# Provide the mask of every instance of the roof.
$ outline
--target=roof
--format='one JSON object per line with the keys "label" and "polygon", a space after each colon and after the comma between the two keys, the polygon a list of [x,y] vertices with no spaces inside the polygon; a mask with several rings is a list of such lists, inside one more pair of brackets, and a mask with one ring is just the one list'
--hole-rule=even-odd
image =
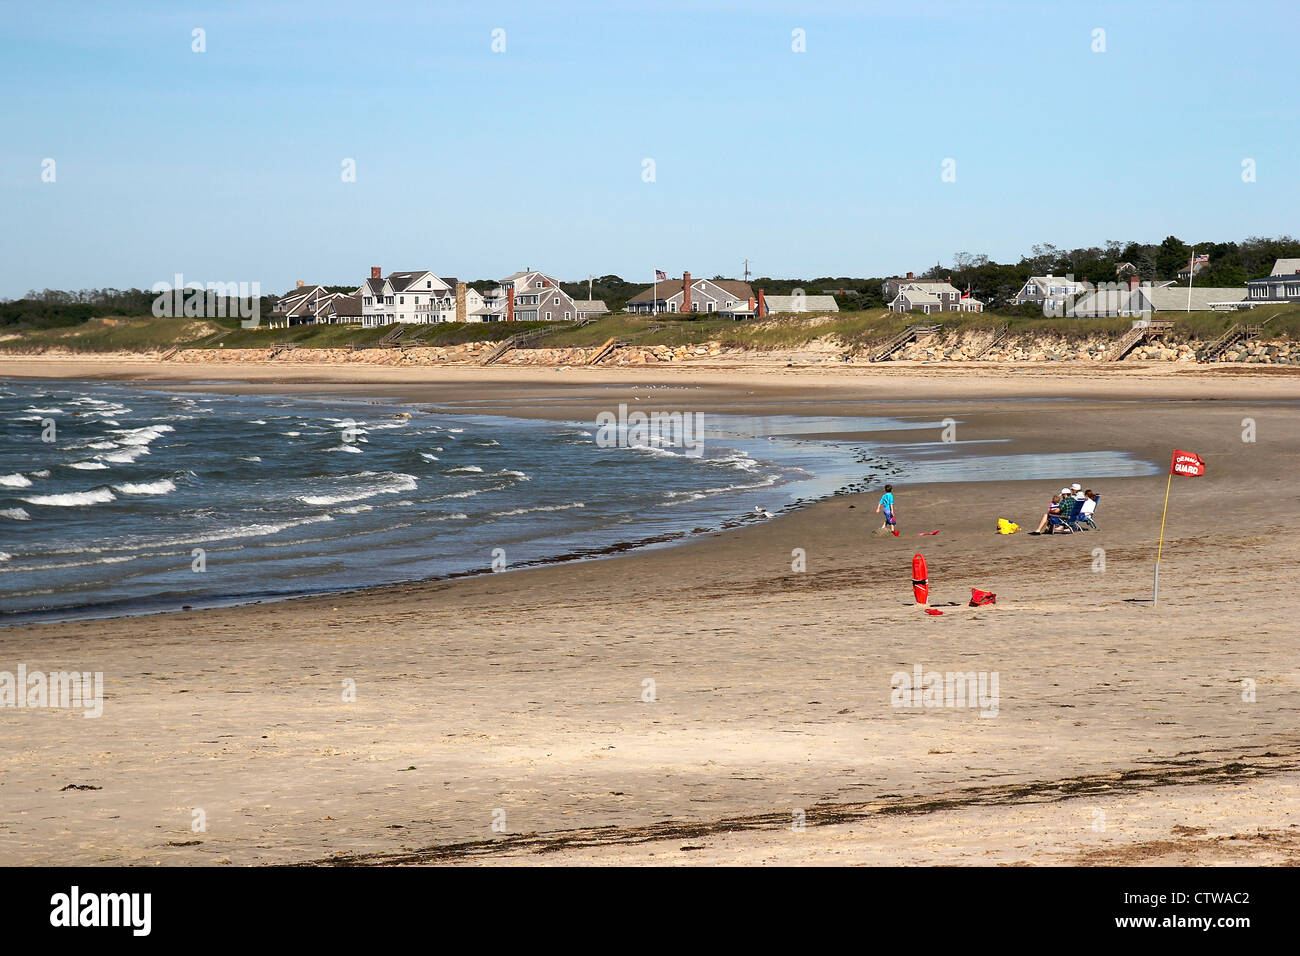
{"label": "roof", "polygon": [[439,278],[428,270],[418,270],[414,271],[392,272],[387,278],[393,288],[394,292],[405,292],[415,280],[426,275],[433,276],[434,280]]}
{"label": "roof", "polygon": [[336,295],[323,311],[330,312],[336,315],[355,316],[360,316],[363,312],[360,293],[356,293],[349,295],[340,294]]}
{"label": "roof", "polygon": [[1030,276],[1027,282],[1031,282],[1041,284],[1060,285],[1064,285],[1068,287],[1082,287],[1085,283],[1079,280],[1075,280],[1062,276],[1046,275],[1044,276]]}
{"label": "roof", "polygon": [[[747,299],[753,297],[754,293],[750,284],[742,281],[725,279],[715,280],[693,277],[691,284],[693,288],[700,282],[708,282],[739,299]],[[658,301],[666,300],[683,292],[684,278],[672,278],[657,283]],[[628,303],[649,303],[655,294],[655,285],[628,299]]]}
{"label": "roof", "polygon": [[[1184,311],[1188,310],[1189,290],[1181,287],[1155,287],[1141,286],[1138,291],[1143,293],[1156,311]],[[1191,287],[1190,292],[1191,310],[1208,310],[1211,303],[1244,301],[1246,297],[1246,288]]]}
{"label": "roof", "polygon": [[1277,259],[1271,273],[1272,276],[1291,275],[1300,273],[1300,258]]}
{"label": "roof", "polygon": [[941,304],[941,300],[936,296],[922,290],[916,288],[904,287],[895,298],[895,302],[900,297],[906,297],[909,303],[916,304]]}
{"label": "roof", "polygon": [[904,280],[899,287],[901,292],[912,288],[931,295],[946,294],[960,295],[959,291],[946,280]]}
{"label": "roof", "polygon": [[[798,297],[791,295],[768,295],[764,294],[765,306],[769,312],[789,312],[838,311],[838,306],[833,295],[815,295]],[[802,298],[802,308],[796,308],[795,304],[796,298]]]}
{"label": "roof", "polygon": [[608,310],[603,300],[575,300],[575,306],[578,312],[607,312]]}

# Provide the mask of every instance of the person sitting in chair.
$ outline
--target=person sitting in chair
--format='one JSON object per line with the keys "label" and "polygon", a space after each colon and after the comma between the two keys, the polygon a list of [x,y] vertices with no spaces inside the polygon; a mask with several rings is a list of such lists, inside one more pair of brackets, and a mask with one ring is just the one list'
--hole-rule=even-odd
{"label": "person sitting in chair", "polygon": [[1045,533],[1051,534],[1050,521],[1051,517],[1061,513],[1061,495],[1054,495],[1047,511],[1044,515],[1037,529],[1030,533],[1036,535]]}

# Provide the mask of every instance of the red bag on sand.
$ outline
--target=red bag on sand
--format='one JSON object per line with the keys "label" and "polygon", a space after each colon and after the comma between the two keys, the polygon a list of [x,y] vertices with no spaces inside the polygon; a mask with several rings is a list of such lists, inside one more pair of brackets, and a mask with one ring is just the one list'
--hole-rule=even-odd
{"label": "red bag on sand", "polygon": [[943,614],[943,611],[932,608],[925,608],[924,612],[929,615],[938,616]]}
{"label": "red bag on sand", "polygon": [[979,606],[996,603],[996,594],[978,589],[972,588],[972,594],[969,606]]}

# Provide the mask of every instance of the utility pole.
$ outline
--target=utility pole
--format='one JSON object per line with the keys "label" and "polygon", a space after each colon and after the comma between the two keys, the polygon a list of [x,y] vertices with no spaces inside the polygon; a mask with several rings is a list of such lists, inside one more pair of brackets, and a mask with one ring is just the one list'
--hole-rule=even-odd
{"label": "utility pole", "polygon": [[593,276],[589,274],[588,279],[589,293],[588,298],[589,302],[592,298],[592,284]]}

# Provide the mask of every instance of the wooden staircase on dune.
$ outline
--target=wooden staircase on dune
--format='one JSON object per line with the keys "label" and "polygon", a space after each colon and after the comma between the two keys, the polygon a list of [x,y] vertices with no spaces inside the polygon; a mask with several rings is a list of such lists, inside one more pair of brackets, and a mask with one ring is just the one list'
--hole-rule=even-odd
{"label": "wooden staircase on dune", "polygon": [[624,344],[616,338],[611,337],[596,350],[588,359],[585,364],[589,366],[596,365],[603,361],[615,352],[618,348]]}
{"label": "wooden staircase on dune", "polygon": [[1005,323],[995,330],[989,341],[981,348],[970,357],[973,359],[980,359],[1004,342],[1010,335],[1010,325]]}
{"label": "wooden staircase on dune", "polygon": [[513,335],[500,342],[480,360],[480,366],[487,366],[494,363],[511,351],[515,349],[531,343],[554,331],[554,329],[539,329]]}
{"label": "wooden staircase on dune", "polygon": [[1107,354],[1105,360],[1109,362],[1120,361],[1135,348],[1139,345],[1160,337],[1174,328],[1174,323],[1170,321],[1155,321],[1136,325],[1127,332],[1115,343]]}
{"label": "wooden staircase on dune", "polygon": [[869,362],[885,361],[908,344],[923,336],[934,334],[941,330],[942,325],[912,325],[896,335],[870,355]]}
{"label": "wooden staircase on dune", "polygon": [[1217,361],[1230,347],[1241,341],[1248,341],[1258,337],[1263,332],[1263,325],[1234,323],[1231,327],[1204,348],[1197,360],[1204,362]]}
{"label": "wooden staircase on dune", "polygon": [[165,349],[158,357],[160,361],[167,360],[183,349],[192,349],[205,348],[226,335],[226,330],[218,330],[218,331],[193,342],[176,344]]}

